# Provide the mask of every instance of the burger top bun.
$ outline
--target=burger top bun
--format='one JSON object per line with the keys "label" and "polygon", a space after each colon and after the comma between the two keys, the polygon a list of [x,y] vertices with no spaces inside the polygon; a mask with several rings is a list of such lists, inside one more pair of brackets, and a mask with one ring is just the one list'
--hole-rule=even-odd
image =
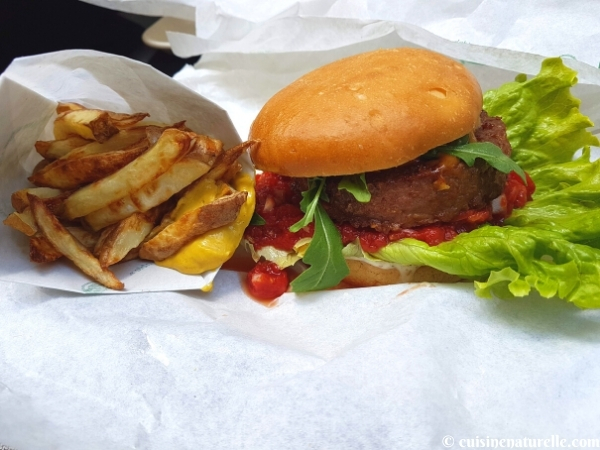
{"label": "burger top bun", "polygon": [[463,65],[443,55],[427,50],[408,48],[395,48],[364,53],[336,61],[308,73],[277,93],[266,103],[251,126],[250,139],[259,139],[260,145],[250,154],[258,169],[295,177],[334,176],[381,170],[397,166],[414,159],[432,149],[466,135],[476,127],[482,107],[482,92],[477,80]]}

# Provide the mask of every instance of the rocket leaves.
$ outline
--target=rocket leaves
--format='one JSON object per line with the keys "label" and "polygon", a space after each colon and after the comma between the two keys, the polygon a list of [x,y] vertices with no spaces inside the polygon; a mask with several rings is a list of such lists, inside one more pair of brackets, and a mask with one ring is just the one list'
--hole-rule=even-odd
{"label": "rocket leaves", "polygon": [[315,228],[314,234],[310,244],[303,258],[303,262],[311,266],[290,283],[294,292],[302,292],[325,289],[333,287],[340,283],[350,272],[342,253],[343,247],[341,237],[337,229],[327,214],[322,205],[317,204],[314,212]]}
{"label": "rocket leaves", "polygon": [[308,190],[302,192],[302,200],[299,207],[305,214],[302,219],[290,227],[290,231],[295,232],[308,225],[314,220],[315,224],[314,234],[303,258],[304,263],[311,266],[291,283],[292,291],[297,292],[302,292],[325,289],[336,286],[349,274],[349,269],[342,254],[343,247],[340,233],[329,217],[319,200],[328,200],[324,190],[325,178],[311,178],[309,182]]}
{"label": "rocket leaves", "polygon": [[324,191],[325,182],[325,178],[320,178],[312,178],[307,181],[309,185],[307,190],[302,192],[302,199],[300,203],[300,209],[305,213],[302,219],[290,227],[289,230],[293,232],[297,232],[304,227],[308,225],[313,221],[319,200],[322,198],[326,200],[326,195]]}
{"label": "rocket leaves", "polygon": [[465,162],[469,167],[473,166],[475,159],[480,158],[486,161],[490,166],[503,173],[509,173],[513,171],[527,184],[525,173],[521,167],[513,160],[502,152],[500,148],[493,144],[488,142],[476,142],[448,148],[442,146],[439,151],[445,153],[455,156]]}
{"label": "rocket leaves", "polygon": [[338,185],[338,189],[347,191],[354,196],[357,201],[363,203],[368,203],[371,199],[371,194],[368,188],[366,180],[365,173],[359,174],[344,176]]}

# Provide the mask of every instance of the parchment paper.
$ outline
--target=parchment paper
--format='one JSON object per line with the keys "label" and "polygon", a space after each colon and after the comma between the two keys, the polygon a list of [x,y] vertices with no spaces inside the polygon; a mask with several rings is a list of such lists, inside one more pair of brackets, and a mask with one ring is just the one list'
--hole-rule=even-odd
{"label": "parchment paper", "polygon": [[[193,291],[100,296],[84,295],[0,281],[0,442],[21,449],[163,449],[438,449],[454,439],[454,447],[460,448],[460,439],[493,438],[600,438],[598,418],[600,363],[600,311],[582,311],[561,301],[533,296],[512,301],[486,300],[475,297],[471,283],[447,285],[423,284],[334,291],[302,295],[286,294],[270,309],[247,298],[241,286],[239,273],[220,270],[212,294]],[[400,28],[403,34],[391,33],[366,41],[342,42],[339,48],[276,54],[247,52],[204,55],[196,68],[188,67],[175,77],[228,110],[240,135],[244,137],[254,111],[283,83],[326,61],[362,50],[405,43],[421,46],[427,32],[408,25]],[[529,54],[481,48],[473,58],[465,58],[486,89],[516,75],[505,64],[535,73],[540,59]],[[600,82],[596,70],[587,65],[586,83],[578,88],[584,111],[600,124]],[[305,38],[315,43],[332,36],[329,25],[311,29]],[[432,38],[430,42],[444,42],[454,58],[471,48]]]}

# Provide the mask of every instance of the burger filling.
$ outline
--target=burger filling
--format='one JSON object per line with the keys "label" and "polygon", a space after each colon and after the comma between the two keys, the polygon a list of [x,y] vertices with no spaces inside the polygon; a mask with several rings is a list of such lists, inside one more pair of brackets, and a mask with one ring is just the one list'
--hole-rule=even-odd
{"label": "burger filling", "polygon": [[[330,177],[326,179],[321,204],[338,229],[344,246],[357,241],[366,253],[374,253],[391,242],[406,238],[414,238],[432,245],[451,240],[460,233],[470,231],[485,223],[501,224],[514,208],[520,208],[530,199],[535,187],[529,176],[524,180],[514,172],[504,173],[494,168],[483,159],[477,158],[471,166],[449,153],[432,151],[409,163],[394,168],[364,174],[363,182],[370,195],[368,201],[347,189],[340,187],[344,177]],[[256,177],[257,213],[265,223],[248,227],[246,237],[256,255],[265,255],[264,249],[277,249],[297,256],[284,262],[278,261],[280,266],[292,265],[299,258],[314,232],[314,222],[294,232],[289,229],[305,216],[300,206],[303,192],[307,190],[309,183],[307,179],[286,177],[270,173],[261,173]],[[508,157],[512,153],[503,121],[481,112],[481,125],[470,137],[471,141],[493,143]]]}
{"label": "burger filling", "polygon": [[[426,156],[394,168],[365,174],[371,197],[370,202],[359,202],[349,191],[337,188],[342,177],[332,177],[327,179],[326,190],[329,200],[324,206],[332,220],[338,223],[347,223],[358,228],[366,227],[386,233],[440,222],[445,223],[455,221],[465,212],[471,210],[482,210],[490,206],[491,202],[502,194],[507,180],[507,174],[498,171],[481,159],[477,159],[471,168],[456,157],[443,153],[431,160]],[[510,148],[503,123],[497,118],[491,118],[482,112],[482,125],[475,135],[478,142],[491,142],[498,145],[506,155],[510,156]]]}

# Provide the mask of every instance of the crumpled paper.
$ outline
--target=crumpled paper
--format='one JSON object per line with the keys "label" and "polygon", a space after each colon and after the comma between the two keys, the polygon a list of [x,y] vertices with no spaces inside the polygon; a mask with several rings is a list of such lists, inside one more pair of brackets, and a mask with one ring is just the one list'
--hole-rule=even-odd
{"label": "crumpled paper", "polygon": [[[21,449],[190,448],[247,449],[431,449],[466,446],[478,439],[573,439],[598,438],[597,415],[600,393],[595,387],[600,374],[600,311],[582,311],[559,300],[530,297],[508,301],[476,298],[471,282],[446,285],[424,283],[282,296],[271,309],[249,299],[241,288],[243,274],[221,270],[215,279],[213,292],[188,291],[106,296],[82,295],[0,281],[0,442]],[[423,35],[435,46],[443,44],[450,55],[466,61],[486,89],[512,79],[518,71],[536,73],[540,56],[449,42],[413,25],[398,26],[399,31],[368,40],[298,52],[274,54],[248,52],[205,54],[196,68],[186,67],[176,78],[226,108],[242,138],[261,103],[287,81],[331,59],[374,48],[397,45],[424,45]],[[582,110],[600,124],[600,81],[596,70],[579,62],[580,78],[586,80],[575,92],[583,99]],[[305,39],[315,43],[335,38],[328,26],[308,29]]]}
{"label": "crumpled paper", "polygon": [[[13,211],[10,202],[10,194],[16,190],[31,186],[27,179],[40,158],[33,147],[35,140],[53,140],[52,127],[57,102],[76,101],[87,107],[105,109],[122,113],[149,112],[151,120],[166,123],[174,123],[184,120],[190,128],[201,134],[208,134],[222,140],[226,148],[236,145],[240,139],[226,112],[219,107],[149,66],[124,58],[91,51],[72,51],[29,57],[15,61],[0,78],[0,101],[5,112],[0,120],[1,145],[0,152],[0,215],[4,218]],[[82,293],[118,293],[92,281],[67,261],[60,260],[53,264],[32,264],[29,260],[28,238],[7,226],[0,226],[0,239],[3,243],[0,249],[0,280],[11,281]],[[136,260],[114,266],[114,273],[123,281],[127,292],[165,291],[207,288],[215,277],[217,270],[195,276],[185,275],[173,270],[162,268],[148,261]],[[253,171],[248,158],[245,158],[245,171]]]}
{"label": "crumpled paper", "polygon": [[192,20],[195,14],[195,7],[199,0],[82,0],[84,2],[107,8],[129,13],[151,16],[160,16],[173,17],[182,19]]}
{"label": "crumpled paper", "polygon": [[[227,51],[293,51],[328,47],[335,48],[344,40],[369,40],[396,27],[407,28],[416,27],[431,34],[452,42],[525,52],[537,55],[563,56],[576,59],[595,68],[599,68],[600,58],[597,49],[600,42],[597,19],[600,15],[600,3],[593,0],[571,0],[567,3],[511,0],[507,1],[481,0],[454,2],[435,0],[425,3],[418,0],[404,0],[400,2],[387,2],[379,0],[281,0],[277,2],[234,0],[83,0],[89,3],[108,8],[142,15],[175,17],[196,22],[196,39],[172,33],[170,37],[175,53],[185,56]],[[322,30],[318,35],[309,33],[315,26]],[[318,39],[316,46],[311,37]]]}

